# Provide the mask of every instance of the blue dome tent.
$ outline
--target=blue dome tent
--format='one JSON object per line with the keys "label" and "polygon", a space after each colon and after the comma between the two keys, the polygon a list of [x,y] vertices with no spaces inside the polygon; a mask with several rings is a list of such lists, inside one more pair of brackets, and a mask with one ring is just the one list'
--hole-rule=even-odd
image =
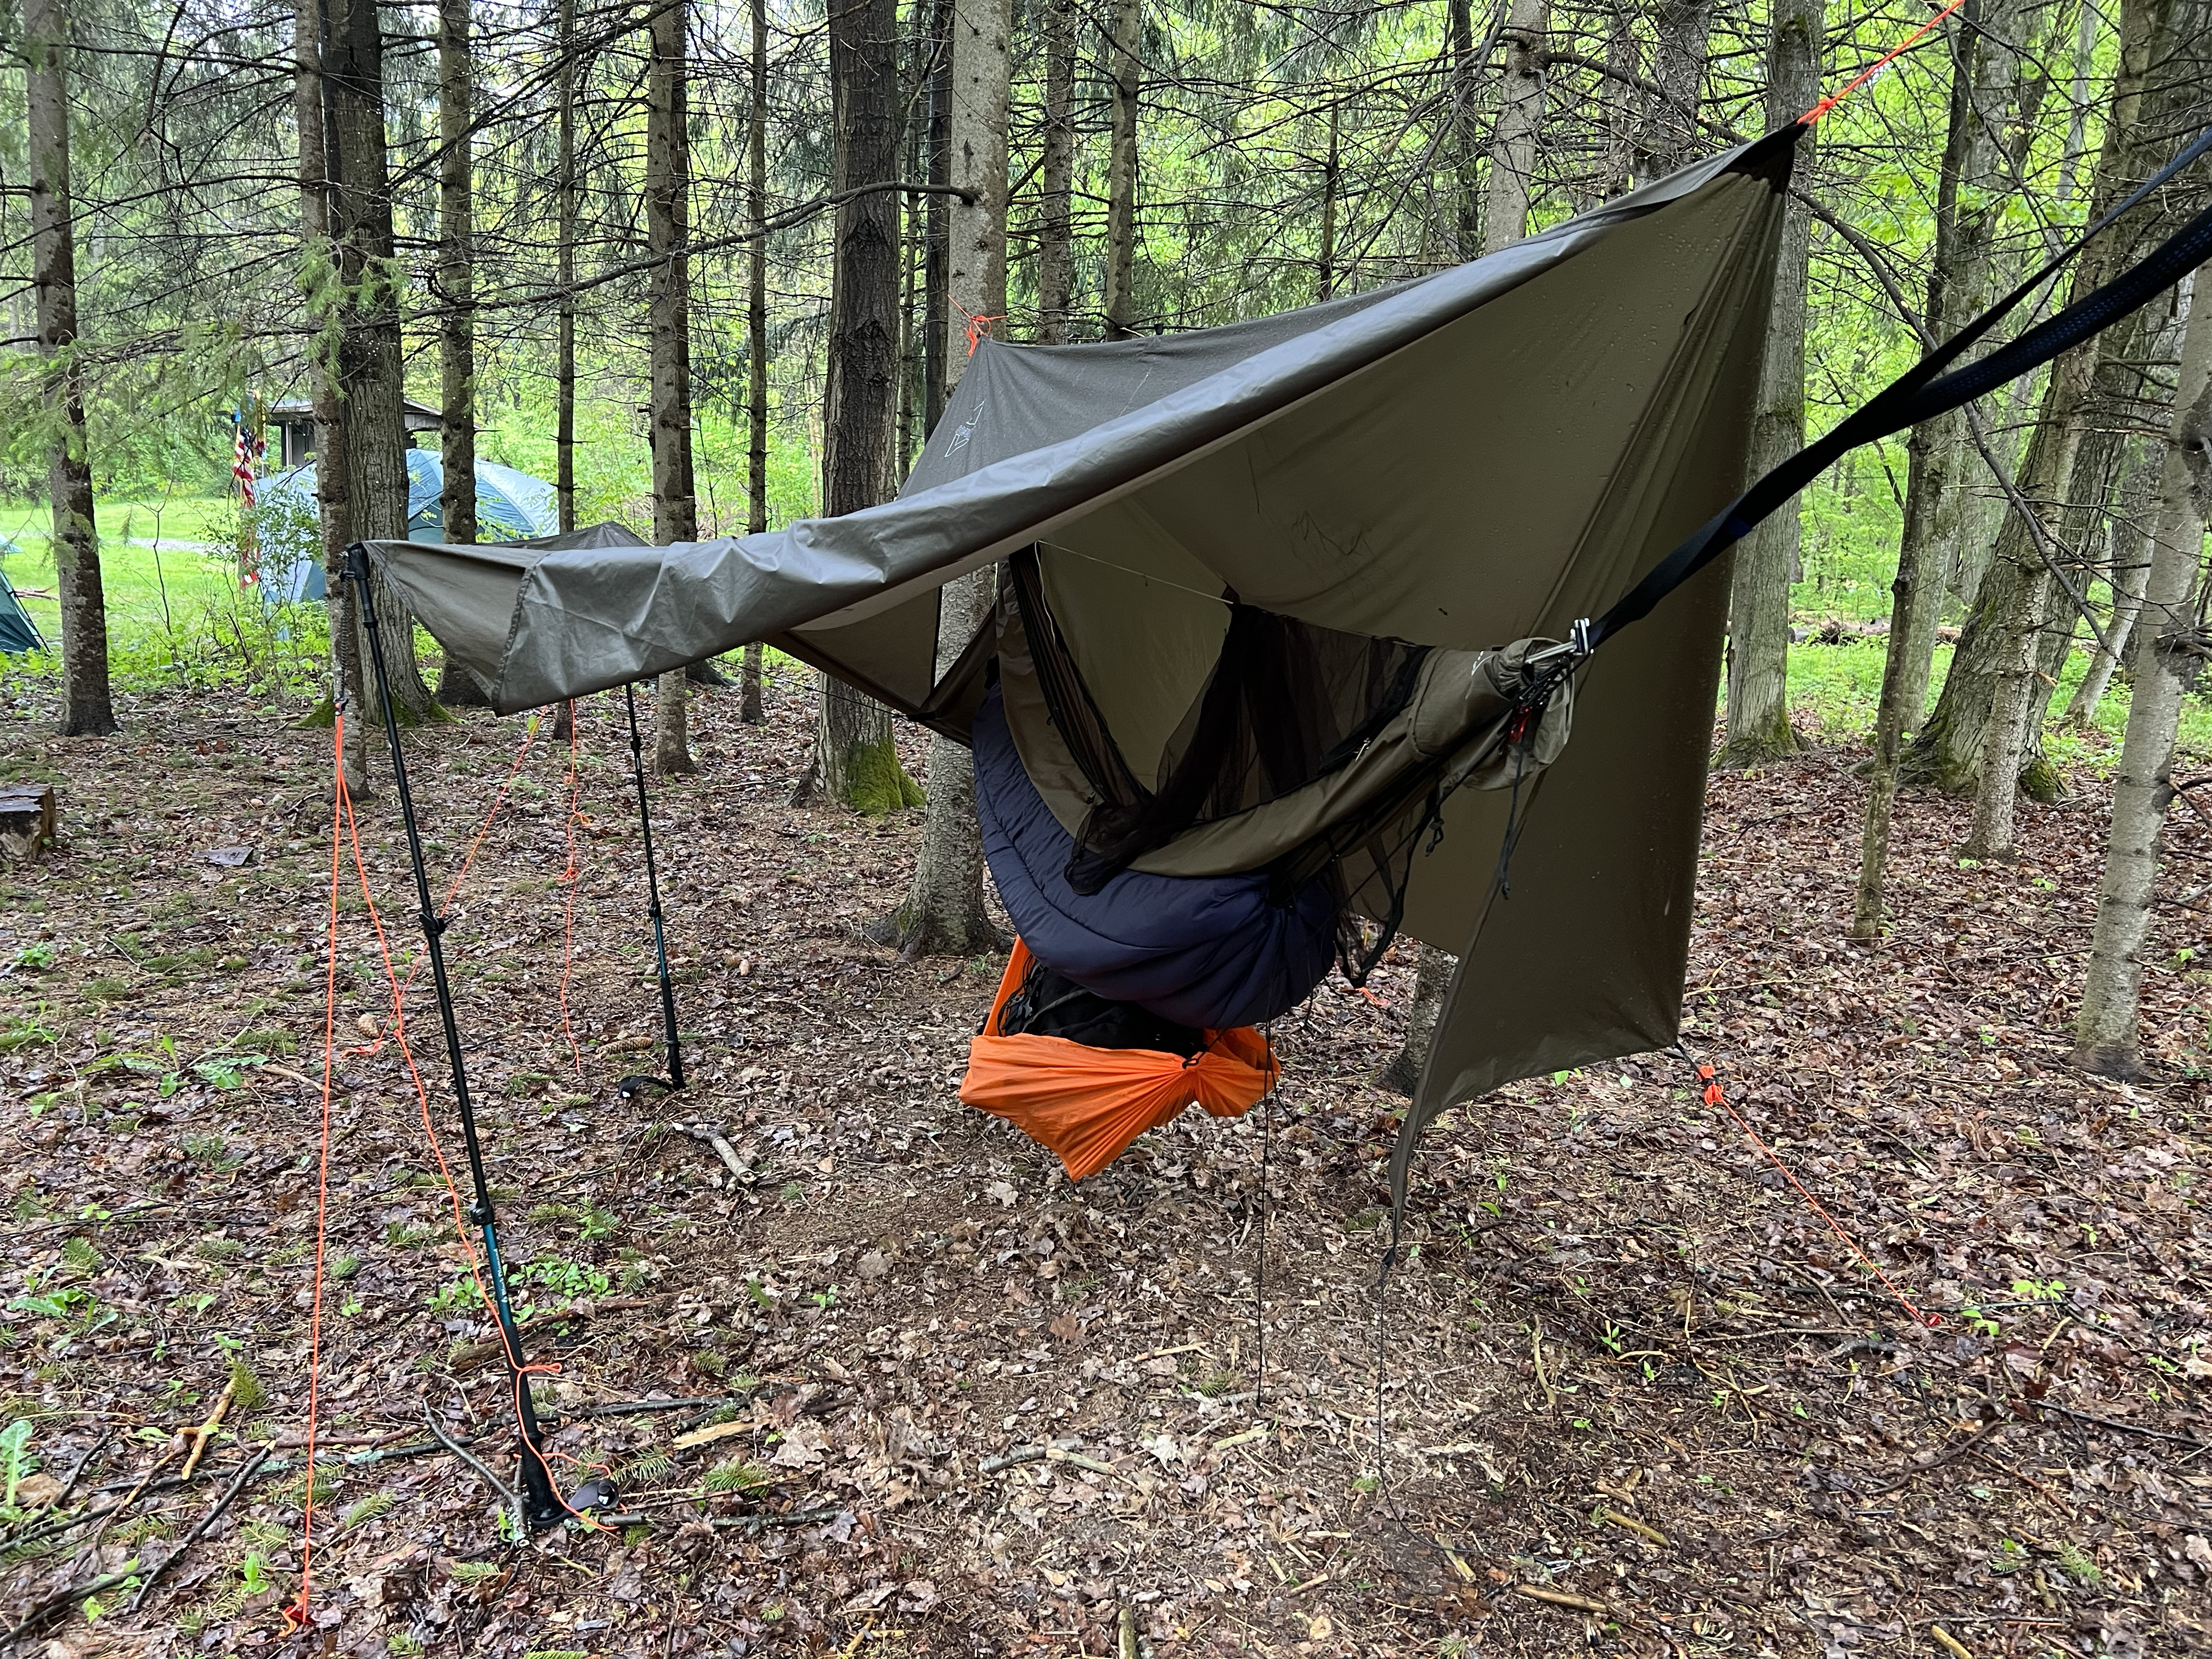
{"label": "blue dome tent", "polygon": [[[551,484],[514,468],[480,459],[476,464],[478,539],[484,542],[521,540],[556,534],[559,527],[556,490]],[[442,459],[434,452],[411,448],[406,452],[409,477],[409,538],[433,544],[442,540]],[[318,600],[325,597],[325,571],[319,557],[301,556],[282,568],[271,559],[264,569],[264,596],[268,602]],[[310,515],[316,512],[317,468],[312,461],[274,475],[261,488],[263,507]]]}

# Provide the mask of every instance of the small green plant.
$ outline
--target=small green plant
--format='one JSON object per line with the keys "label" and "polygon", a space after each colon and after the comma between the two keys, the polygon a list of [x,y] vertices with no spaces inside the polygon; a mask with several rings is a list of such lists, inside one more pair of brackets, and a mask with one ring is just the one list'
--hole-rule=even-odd
{"label": "small green plant", "polygon": [[192,1253],[204,1261],[218,1263],[232,1261],[243,1255],[246,1249],[243,1242],[219,1233],[199,1239],[192,1247]]}
{"label": "small green plant", "polygon": [[380,1492],[366,1497],[349,1507],[342,1517],[339,1530],[349,1530],[373,1521],[391,1511],[396,1505],[397,1500],[390,1492]]}
{"label": "small green plant", "polygon": [[623,1466],[618,1475],[619,1485],[625,1489],[649,1485],[667,1476],[674,1468],[672,1458],[665,1451],[655,1449],[640,1454]]}
{"label": "small green plant", "polygon": [[1991,1553],[1988,1564],[1989,1569],[1994,1575],[2003,1576],[2016,1572],[2028,1564],[2029,1553],[2026,1547],[2014,1540],[2005,1539],[2000,1540]]}
{"label": "small green plant", "polygon": [[767,1483],[771,1478],[767,1470],[741,1459],[734,1459],[719,1465],[708,1471],[702,1480],[703,1490],[710,1493],[728,1493],[746,1491]]}
{"label": "small green plant", "polygon": [[17,1486],[21,1480],[37,1471],[38,1461],[30,1449],[33,1431],[33,1425],[28,1420],[18,1419],[9,1422],[4,1430],[0,1430],[0,1480],[4,1480],[4,1495],[0,1495],[0,1507],[14,1509]]}
{"label": "small green plant", "polygon": [[98,1271],[100,1259],[97,1249],[89,1239],[80,1237],[73,1237],[64,1244],[63,1257],[64,1264],[75,1273],[88,1275]]}
{"label": "small green plant", "polygon": [[422,1639],[404,1632],[390,1633],[386,1638],[387,1652],[402,1659],[412,1659],[412,1656],[419,1656],[427,1652],[426,1645]]}
{"label": "small green plant", "polygon": [[1988,1316],[1976,1307],[1968,1306],[1960,1309],[1960,1317],[1968,1328],[1977,1334],[1986,1337],[1995,1337],[2000,1334],[2000,1326],[1996,1320]]}
{"label": "small green plant", "polygon": [[51,1008],[42,1001],[34,1012],[9,1011],[0,1013],[0,1053],[9,1052],[29,1047],[54,1045],[59,1042],[59,1032],[44,1022]]}
{"label": "small green plant", "polygon": [[2094,1586],[2101,1581],[2101,1571],[2093,1558],[2070,1540],[2058,1545],[2057,1554],[2059,1568],[2083,1586]]}
{"label": "small green plant", "polygon": [[230,1381],[234,1409],[242,1417],[258,1410],[267,1401],[267,1393],[264,1386],[248,1365],[242,1360],[234,1358],[231,1364]]}
{"label": "small green plant", "polygon": [[35,942],[21,947],[10,960],[10,968],[43,973],[52,968],[56,958],[53,945],[41,942]]}
{"label": "small green plant", "polygon": [[265,1560],[258,1551],[251,1551],[246,1556],[240,1568],[241,1587],[245,1595],[249,1597],[260,1594],[273,1587],[268,1576]]}
{"label": "small green plant", "polygon": [[1216,1370],[1198,1381],[1194,1386],[1199,1393],[1210,1398],[1218,1397],[1229,1392],[1241,1379],[1237,1373],[1225,1370]]}
{"label": "small green plant", "polygon": [[2062,1298],[2066,1288],[2065,1280],[2056,1279],[2026,1279],[2012,1281],[2011,1289],[2014,1295],[2036,1302],[2056,1302]]}
{"label": "small green plant", "polygon": [[481,1584],[498,1576],[502,1570],[496,1563],[480,1561],[459,1561],[453,1565],[453,1577],[465,1586],[471,1587]]}

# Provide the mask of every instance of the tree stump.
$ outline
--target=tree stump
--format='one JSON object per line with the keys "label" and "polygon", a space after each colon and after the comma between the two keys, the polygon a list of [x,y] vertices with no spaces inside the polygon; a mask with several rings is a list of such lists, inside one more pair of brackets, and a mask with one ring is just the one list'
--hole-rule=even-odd
{"label": "tree stump", "polygon": [[38,859],[55,838],[57,819],[55,797],[51,785],[33,783],[0,783],[0,855],[27,862]]}

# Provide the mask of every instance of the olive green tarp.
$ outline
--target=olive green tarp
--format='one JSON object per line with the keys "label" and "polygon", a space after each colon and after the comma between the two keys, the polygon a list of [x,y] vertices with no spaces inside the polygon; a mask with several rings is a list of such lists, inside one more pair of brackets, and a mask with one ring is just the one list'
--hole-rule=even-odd
{"label": "olive green tarp", "polygon": [[[766,534],[648,548],[605,530],[506,548],[373,543],[369,551],[423,624],[508,713],[624,684],[763,638],[939,729],[963,736],[1006,610],[939,676],[939,589],[953,578],[1035,547],[1053,615],[1100,711],[1141,777],[1205,685],[1225,629],[1224,596],[1319,627],[1468,653],[1566,634],[1576,618],[1598,614],[1741,488],[1795,129],[1689,168],[1492,256],[1425,277],[1273,317],[1158,338],[1060,348],[981,345],[899,497],[878,507]],[[1619,636],[1577,679],[1571,743],[1522,789],[1453,793],[1435,849],[1413,859],[1403,931],[1461,956],[1394,1173],[1401,1184],[1417,1128],[1437,1110],[1511,1079],[1666,1045],[1676,1036],[1727,591],[1724,562],[1691,581],[1651,623]],[[1524,819],[1505,900],[1492,879],[1510,799]],[[1025,743],[1024,766],[1064,821],[1081,803],[1057,801]],[[1172,845],[1137,867],[1175,869]]]}

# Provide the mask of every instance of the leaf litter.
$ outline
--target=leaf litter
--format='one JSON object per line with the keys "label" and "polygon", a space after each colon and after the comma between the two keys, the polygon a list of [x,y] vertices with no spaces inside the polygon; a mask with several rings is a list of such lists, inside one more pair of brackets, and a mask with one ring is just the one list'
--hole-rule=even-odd
{"label": "leaf litter", "polygon": [[[768,727],[745,728],[724,696],[694,704],[700,775],[654,787],[691,1090],[622,1103],[614,1087],[659,1036],[625,754],[607,709],[584,709],[574,962],[564,985],[567,754],[537,744],[454,902],[446,948],[534,1382],[567,1486],[615,1481],[620,1516],[516,1544],[485,1481],[423,1431],[424,1413],[503,1482],[514,1476],[509,1387],[396,1043],[368,917],[343,884],[313,1566],[319,1646],[339,1654],[1466,1653],[2144,1652],[2204,1645],[2212,1544],[2206,1164],[2207,922],[2171,888],[2155,916],[2143,1009],[2154,1081],[2114,1085],[2065,1066],[2104,830],[2097,789],[2030,814],[2018,863],[1963,866],[1964,804],[1915,797],[1900,819],[1892,934],[1873,949],[1844,941],[1862,787],[1838,749],[1711,784],[1686,1032],[1746,1119],[1940,1327],[1915,1326],[1668,1054],[1514,1085],[1448,1115],[1426,1139],[1398,1263],[1376,1299],[1398,1099],[1370,1083],[1400,1038],[1413,951],[1398,948],[1369,998],[1329,985],[1274,1028],[1285,1081],[1264,1112],[1169,1126],[1085,1184],[953,1091],[1001,963],[902,964],[859,930],[900,897],[921,825],[787,805],[812,719],[799,680],[774,684]],[[0,1531],[0,1609],[33,1652],[158,1655],[276,1649],[299,1579],[328,864],[327,734],[149,696],[113,744],[52,738],[49,711],[17,701],[0,730],[0,769],[60,785],[64,843],[0,891],[0,1127],[9,1176],[0,1451],[15,1482]],[[522,725],[476,715],[408,738],[439,891],[512,766]],[[362,807],[363,848],[397,957],[416,951],[404,842],[385,789]],[[424,975],[406,1005],[441,1136],[457,1139]],[[232,1401],[190,1482],[175,1473],[225,1391]],[[2177,815],[2179,864],[2212,857],[2204,825]],[[145,1577],[204,1524],[134,1612]]]}

